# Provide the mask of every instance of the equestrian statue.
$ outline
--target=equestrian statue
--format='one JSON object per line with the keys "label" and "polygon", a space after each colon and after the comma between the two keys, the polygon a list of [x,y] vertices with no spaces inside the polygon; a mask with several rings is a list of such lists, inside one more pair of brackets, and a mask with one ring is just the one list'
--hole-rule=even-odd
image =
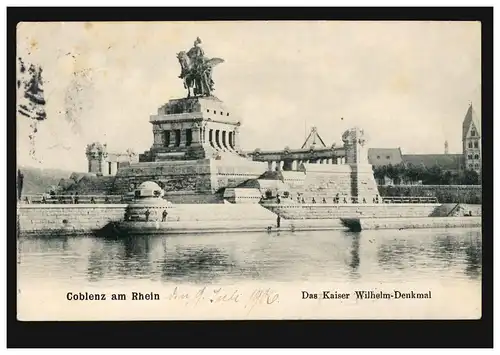
{"label": "equestrian statue", "polygon": [[203,50],[200,46],[201,42],[199,36],[194,43],[194,45],[188,52],[182,51],[176,54],[181,66],[181,73],[179,78],[183,79],[184,86],[188,91],[188,97],[191,97],[191,89],[192,87],[194,96],[210,96],[214,90],[214,83],[212,79],[212,70],[215,65],[225,62],[220,58],[214,58],[210,59],[206,58]]}

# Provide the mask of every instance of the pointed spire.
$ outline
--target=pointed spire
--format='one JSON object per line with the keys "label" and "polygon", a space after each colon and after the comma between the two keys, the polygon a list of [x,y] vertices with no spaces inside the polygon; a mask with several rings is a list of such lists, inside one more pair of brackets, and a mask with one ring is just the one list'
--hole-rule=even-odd
{"label": "pointed spire", "polygon": [[471,124],[473,124],[480,136],[481,132],[481,118],[477,116],[477,115],[474,109],[471,101],[469,101],[469,106],[467,112],[463,121],[463,130],[462,137],[464,140],[469,131]]}

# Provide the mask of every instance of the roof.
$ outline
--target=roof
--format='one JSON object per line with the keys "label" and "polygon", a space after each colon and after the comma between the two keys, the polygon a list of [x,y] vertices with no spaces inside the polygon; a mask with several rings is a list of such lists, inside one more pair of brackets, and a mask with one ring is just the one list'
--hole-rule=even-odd
{"label": "roof", "polygon": [[473,123],[480,137],[481,135],[481,120],[480,116],[478,116],[473,108],[472,104],[471,104],[468,109],[464,119],[463,124],[462,137],[466,137],[467,134],[469,130],[471,123]]}
{"label": "roof", "polygon": [[439,166],[444,170],[458,170],[462,167],[464,163],[464,159],[462,154],[410,154],[408,155],[406,154],[402,156],[403,160],[406,164],[411,164],[417,166],[422,165],[428,168],[435,166]]}
{"label": "roof", "polygon": [[395,165],[399,164],[403,162],[402,156],[400,148],[368,148],[368,160],[370,164],[374,166]]}
{"label": "roof", "polygon": [[319,135],[316,127],[313,127],[309,135],[300,149],[309,148],[314,145],[317,149],[319,147],[322,148],[326,148],[326,145],[322,139]]}

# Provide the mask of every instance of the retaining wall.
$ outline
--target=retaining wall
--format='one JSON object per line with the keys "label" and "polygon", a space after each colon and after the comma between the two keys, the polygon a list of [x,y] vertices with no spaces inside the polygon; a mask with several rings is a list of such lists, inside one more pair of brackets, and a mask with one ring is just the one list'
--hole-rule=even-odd
{"label": "retaining wall", "polygon": [[378,190],[381,196],[386,196],[390,197],[395,196],[421,196],[436,197],[440,203],[459,203],[482,204],[482,185],[397,185],[393,186],[379,185]]}
{"label": "retaining wall", "polygon": [[286,219],[324,219],[358,217],[376,217],[380,218],[385,217],[429,217],[441,204],[329,204],[317,203],[315,204],[269,204],[263,205],[268,209]]}
{"label": "retaining wall", "polygon": [[[86,233],[99,230],[109,223],[122,221],[125,213],[126,204],[80,204],[76,205],[60,204],[47,205],[43,204],[19,204],[17,210],[20,231],[28,233],[64,232],[73,233]],[[272,212],[257,204],[174,204],[167,207],[168,213],[167,222],[193,223],[198,222],[215,222],[221,224],[239,224],[243,226],[247,222],[255,221],[260,226],[266,226],[276,223],[276,215]],[[153,217],[150,222],[155,222]]]}
{"label": "retaining wall", "polygon": [[71,205],[65,204],[20,204],[17,208],[17,213],[20,231],[23,232],[42,232],[60,231],[87,232],[100,229],[110,222],[122,220],[125,212],[126,204],[75,204]]}
{"label": "retaining wall", "polygon": [[380,229],[407,229],[430,228],[467,228],[480,227],[482,222],[481,217],[436,217],[432,218],[360,218],[361,230]]}

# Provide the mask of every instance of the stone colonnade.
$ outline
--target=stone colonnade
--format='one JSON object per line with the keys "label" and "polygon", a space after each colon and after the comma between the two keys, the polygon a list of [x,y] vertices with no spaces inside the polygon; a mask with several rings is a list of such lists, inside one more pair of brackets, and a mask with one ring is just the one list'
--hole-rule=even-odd
{"label": "stone colonnade", "polygon": [[154,132],[154,142],[157,147],[187,147],[196,144],[208,144],[217,150],[236,150],[238,137],[238,131],[236,127],[233,129],[220,129],[210,128],[210,126],[203,126],[195,125],[190,128],[164,130],[160,129],[156,129]]}
{"label": "stone colonnade", "polygon": [[292,170],[297,170],[301,164],[309,164],[313,163],[320,164],[345,164],[346,162],[345,157],[339,157],[335,158],[329,158],[307,159],[297,159],[289,160],[291,159],[277,160],[272,160],[268,161],[268,171],[279,171],[283,170],[287,171]]}
{"label": "stone colonnade", "polygon": [[92,167],[90,165],[89,170],[89,172],[97,173],[98,172],[102,174],[104,176],[115,176],[118,170],[118,166],[119,162],[117,161],[109,161],[105,159],[102,159],[100,163],[99,171],[93,171]]}
{"label": "stone colonnade", "polygon": [[209,144],[213,148],[217,150],[236,150],[237,145],[238,131],[237,129],[229,130],[223,129],[219,129],[211,128],[206,126],[200,129],[201,133],[201,144]]}

